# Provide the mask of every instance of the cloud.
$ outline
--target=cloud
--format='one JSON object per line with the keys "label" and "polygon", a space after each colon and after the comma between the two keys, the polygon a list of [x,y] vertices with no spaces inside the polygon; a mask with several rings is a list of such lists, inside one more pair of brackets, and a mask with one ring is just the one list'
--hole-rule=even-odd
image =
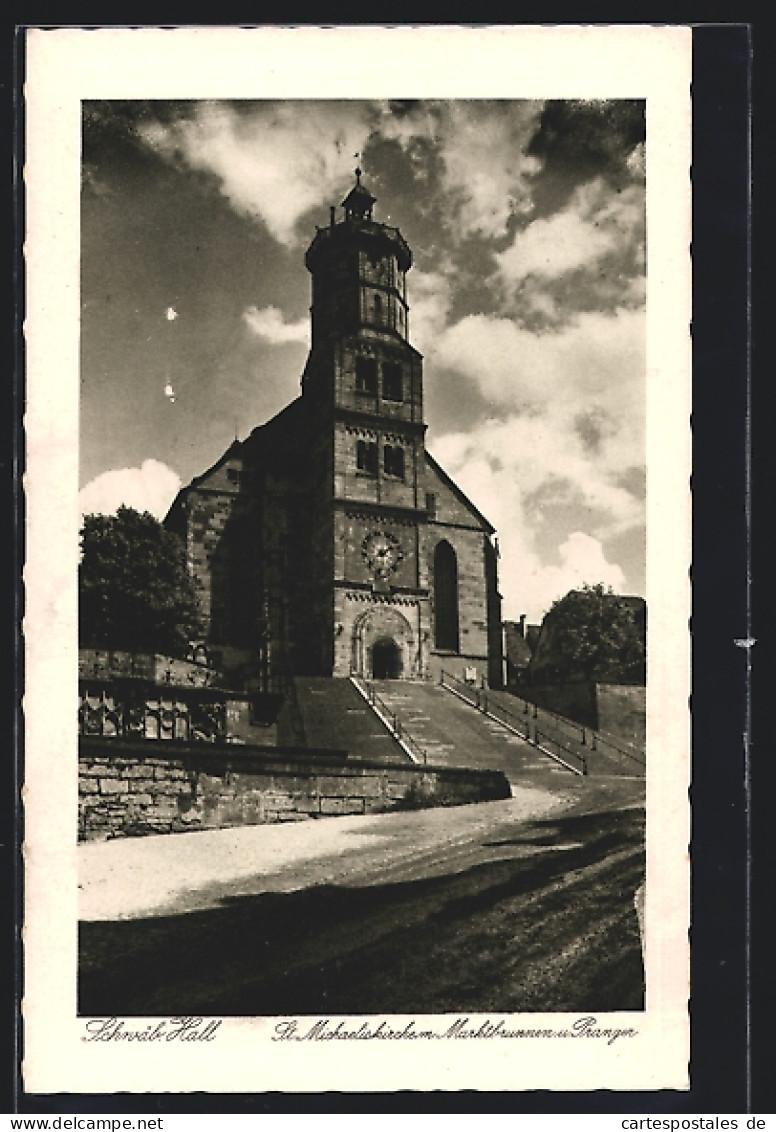
{"label": "cloud", "polygon": [[451,301],[451,279],[443,272],[424,272],[416,268],[412,272],[410,319],[410,338],[414,346],[422,353],[432,353],[433,344],[445,328]]}
{"label": "cloud", "polygon": [[593,408],[623,425],[643,426],[645,415],[645,319],[643,311],[620,309],[611,314],[581,312],[562,328],[536,333],[503,316],[479,314],[467,316],[434,337],[432,355],[435,367],[448,367],[474,382],[487,402],[510,412],[542,413],[554,408],[573,418]]}
{"label": "cloud", "polygon": [[164,517],[181,486],[180,477],[168,466],[156,460],[149,459],[144,461],[140,467],[113,469],[103,473],[84,486],[79,493],[79,510],[81,515],[94,513],[111,515],[123,504],[142,512],[147,511],[160,520]]}
{"label": "cloud", "polygon": [[416,162],[416,173],[427,176],[428,151],[417,143],[430,143],[439,164],[439,179],[451,235],[461,237],[477,234],[491,238],[505,235],[510,218],[531,210],[531,179],[542,163],[526,151],[539,123],[544,103],[527,100],[507,103],[484,100],[450,101],[416,103],[397,112],[394,104],[384,104],[380,129],[383,136],[396,140]]}
{"label": "cloud", "polygon": [[[500,532],[502,557],[500,575],[506,617],[525,613],[539,619],[550,601],[580,582],[580,571],[617,589],[624,581],[622,569],[605,558],[605,540],[641,530],[646,519],[641,477],[633,473],[645,464],[644,312],[621,310],[612,315],[586,312],[562,329],[535,334],[500,316],[471,315],[436,336],[432,355],[436,380],[444,380],[444,367],[476,385],[495,414],[476,423],[465,421],[430,443],[436,457]],[[551,563],[560,554],[560,565]]]}
{"label": "cloud", "polygon": [[518,555],[502,555],[500,574],[502,589],[511,590],[509,577],[516,566],[519,570],[519,589],[517,595],[505,594],[504,615],[506,619],[517,619],[524,612],[531,623],[539,623],[554,601],[586,583],[593,585],[600,583],[618,593],[622,593],[625,582],[624,572],[619,565],[608,561],[603,547],[600,541],[580,531],[573,531],[558,547],[559,564],[547,564],[529,547],[523,547]]}
{"label": "cloud", "polygon": [[[531,450],[521,451],[521,436],[512,424],[485,427],[474,435],[443,438],[433,446],[434,455],[497,529],[500,549],[499,586],[503,600],[503,617],[515,619],[525,612],[532,622],[539,622],[553,600],[586,581],[600,582],[622,592],[626,575],[618,564],[607,560],[602,537],[578,528],[588,517],[581,502],[570,509],[573,525],[548,552],[542,528],[543,514],[532,506],[527,487],[547,479],[555,446],[547,437],[548,455],[543,468],[534,468]],[[643,519],[643,509],[638,500],[624,492],[619,499],[610,494],[610,485],[588,483],[587,490],[597,496],[601,507],[611,506],[628,517],[625,527],[637,526]],[[575,486],[571,480],[563,480],[569,493]]]}
{"label": "cloud", "polygon": [[286,322],[280,309],[274,306],[269,306],[261,309],[251,306],[244,311],[242,316],[245,323],[254,334],[273,344],[301,343],[305,345],[309,344],[309,318],[306,317],[293,322]]}
{"label": "cloud", "polygon": [[448,192],[458,200],[458,222],[464,234],[479,233],[486,236],[497,237],[505,234],[510,217],[530,210],[532,203],[530,177],[540,169],[540,162],[527,153],[528,144],[538,125],[542,103],[524,102],[511,105],[474,102],[449,103],[445,132],[442,139],[441,153],[444,164],[443,184]]}
{"label": "cloud", "polygon": [[526,151],[541,118],[542,102],[432,101],[407,105],[389,102],[319,100],[307,102],[230,103],[198,102],[184,115],[165,121],[145,118],[137,123],[137,137],[167,161],[214,175],[224,196],[238,213],[261,218],[274,238],[289,247],[297,242],[296,223],[310,208],[336,202],[352,180],[353,168],[373,136],[397,142],[410,157],[416,177],[428,181],[431,162],[438,171],[438,183],[451,234],[462,237],[476,233],[491,238],[505,235],[510,218],[531,210],[531,179],[542,163]]}
{"label": "cloud", "polygon": [[622,258],[631,257],[644,242],[644,191],[642,185],[634,185],[617,193],[600,177],[579,187],[573,195],[567,207],[552,215],[536,219],[516,235],[511,246],[496,256],[500,276],[507,286],[513,286],[532,276],[542,280],[556,279],[581,268],[594,269],[603,258],[614,254]]}
{"label": "cloud", "polygon": [[573,531],[558,549],[561,565],[542,566],[536,573],[534,580],[535,592],[544,593],[543,604],[549,605],[553,600],[566,594],[569,590],[581,588],[584,583],[593,584],[601,583],[617,592],[622,592],[625,578],[623,570],[615,563],[608,562],[600,541],[580,531]]}
{"label": "cloud", "polygon": [[363,149],[370,130],[368,104],[322,100],[308,103],[248,103],[244,106],[210,102],[195,103],[189,115],[167,122],[146,120],[138,125],[138,134],[146,145],[170,162],[211,174],[217,179],[221,193],[238,213],[262,219],[274,239],[289,246],[296,243],[295,227],[300,217],[313,207],[335,200],[352,178],[356,153]]}

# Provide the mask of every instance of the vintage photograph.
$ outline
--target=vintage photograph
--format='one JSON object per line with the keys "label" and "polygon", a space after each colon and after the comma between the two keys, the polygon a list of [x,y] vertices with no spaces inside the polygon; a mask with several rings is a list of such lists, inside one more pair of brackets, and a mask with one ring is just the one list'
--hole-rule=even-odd
{"label": "vintage photograph", "polygon": [[645,1001],[638,918],[644,880],[645,682],[645,105],[636,101],[84,102],[81,313],[80,795],[82,917],[79,958],[79,1011],[91,1015],[637,1010]]}
{"label": "vintage photograph", "polygon": [[650,896],[646,843],[653,602],[647,585],[648,379],[648,98],[637,95],[533,97],[260,97],[248,97],[108,97],[86,91],[78,105],[77,734],[75,1013],[82,1042],[217,1041],[230,1022],[264,1021],[263,1035],[278,1044],[342,1037],[411,1039],[552,1037],[636,1041],[650,1005],[645,912]]}

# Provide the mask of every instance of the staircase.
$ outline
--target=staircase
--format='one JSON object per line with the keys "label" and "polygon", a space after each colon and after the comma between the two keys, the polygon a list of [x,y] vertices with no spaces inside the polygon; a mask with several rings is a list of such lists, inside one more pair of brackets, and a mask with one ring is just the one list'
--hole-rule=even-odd
{"label": "staircase", "polygon": [[568,775],[643,778],[645,774],[645,756],[634,748],[618,745],[609,737],[549,712],[525,704],[526,711],[520,711],[521,703],[507,693],[476,689],[444,674],[442,685],[416,684],[398,681],[372,682],[380,700],[392,712],[423,751],[429,763],[501,770],[511,781],[544,786],[558,773]]}
{"label": "staircase", "polygon": [[401,681],[374,681],[373,686],[383,704],[387,705],[426,754],[429,765],[451,766],[502,771],[513,784],[558,788],[558,775],[570,777],[570,770],[540,751],[528,742],[439,685]]}
{"label": "staircase", "polygon": [[285,718],[294,722],[284,725],[284,719],[278,720],[278,743],[316,748],[345,750],[354,757],[406,763],[410,758],[348,678],[294,677],[291,692],[293,710],[289,710]]}
{"label": "staircase", "polygon": [[644,755],[613,743],[608,737],[501,692],[476,689],[444,674],[442,684],[397,680],[371,681],[368,685],[345,678],[295,677],[288,706],[278,723],[278,743],[316,748],[346,750],[354,757],[406,763],[410,760],[431,765],[502,771],[512,783],[547,788],[558,787],[558,775],[569,777],[581,775],[644,777]]}

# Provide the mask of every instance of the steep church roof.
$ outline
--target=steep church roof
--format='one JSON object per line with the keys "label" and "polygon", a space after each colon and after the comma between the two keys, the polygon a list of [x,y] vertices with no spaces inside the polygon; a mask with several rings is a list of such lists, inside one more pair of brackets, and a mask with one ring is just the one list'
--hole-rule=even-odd
{"label": "steep church roof", "polygon": [[494,534],[496,529],[480,511],[426,449],[426,463],[458,500],[472,515],[488,534]]}

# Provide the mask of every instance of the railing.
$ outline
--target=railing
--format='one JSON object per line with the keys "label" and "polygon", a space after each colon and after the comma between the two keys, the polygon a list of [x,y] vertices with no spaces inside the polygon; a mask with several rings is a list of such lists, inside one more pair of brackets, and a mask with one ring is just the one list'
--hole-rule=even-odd
{"label": "railing", "polygon": [[[519,714],[544,721],[552,720],[556,730],[568,740],[575,742],[591,751],[600,751],[604,753],[608,750],[631,760],[643,769],[646,761],[643,753],[634,747],[616,741],[609,736],[586,725],[577,723],[548,709],[509,693],[505,693],[522,705]],[[500,705],[505,711],[509,710]]]}
{"label": "railing", "polygon": [[588,774],[587,756],[574,750],[557,739],[537,729],[535,729],[533,743],[537,748],[576,773],[584,776]]}
{"label": "railing", "polygon": [[[515,697],[521,708],[514,712],[491,696],[489,689],[476,687],[443,670],[440,676],[440,684],[477,709],[566,765],[570,760],[576,773],[588,774],[588,752],[610,750],[629,759],[643,771],[646,760],[641,753],[627,748],[592,728],[577,723],[523,699]],[[551,720],[555,734],[551,735],[546,725]],[[540,722],[544,726],[538,731]]]}
{"label": "railing", "polygon": [[485,692],[480,692],[478,707],[484,714],[500,723],[524,739],[530,741],[530,721],[524,717],[511,712],[501,704],[494,703]]}
{"label": "railing", "polygon": [[368,701],[381,720],[414,762],[427,763],[427,752],[406,729],[400,719],[377,693],[369,681],[351,676],[351,680],[355,686]]}

